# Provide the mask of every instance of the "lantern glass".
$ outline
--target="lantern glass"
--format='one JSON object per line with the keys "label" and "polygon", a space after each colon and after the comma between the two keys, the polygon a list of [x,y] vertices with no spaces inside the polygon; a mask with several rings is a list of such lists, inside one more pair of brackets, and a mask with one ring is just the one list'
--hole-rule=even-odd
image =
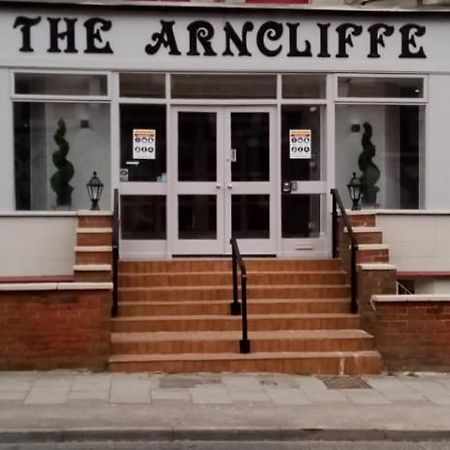
{"label": "lantern glass", "polygon": [[348,190],[352,201],[352,210],[358,210],[359,208],[359,203],[361,196],[361,184],[358,178],[354,172],[350,181],[347,185]]}
{"label": "lantern glass", "polygon": [[100,210],[98,205],[103,189],[104,185],[98,177],[96,172],[93,172],[93,175],[89,181],[86,185],[88,192],[89,197],[92,203],[91,210]]}

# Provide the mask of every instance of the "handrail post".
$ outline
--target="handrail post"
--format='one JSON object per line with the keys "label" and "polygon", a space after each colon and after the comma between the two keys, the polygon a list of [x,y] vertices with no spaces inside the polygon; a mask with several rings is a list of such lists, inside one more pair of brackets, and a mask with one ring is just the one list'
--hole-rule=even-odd
{"label": "handrail post", "polygon": [[337,204],[333,189],[331,190],[332,198],[332,256],[333,258],[337,258],[338,254],[337,247],[338,249],[338,230],[337,209]]}
{"label": "handrail post", "polygon": [[332,216],[333,214],[332,229],[332,243],[333,247],[332,250],[333,258],[338,257],[339,237],[339,225],[337,215],[337,210],[339,207],[343,224],[347,229],[347,233],[350,240],[350,249],[351,253],[350,258],[350,272],[351,294],[351,312],[355,314],[358,312],[358,303],[357,299],[358,293],[358,284],[356,267],[357,259],[357,241],[350,221],[346,212],[338,191],[337,189],[331,189],[331,193],[333,201]]}
{"label": "handrail post", "polygon": [[251,353],[250,342],[248,336],[248,330],[247,307],[247,274],[241,274],[242,303],[242,339],[240,342],[240,353]]}
{"label": "handrail post", "polygon": [[114,318],[118,313],[118,271],[119,249],[119,201],[118,188],[114,189],[113,210],[113,225],[112,248],[112,280],[113,284],[112,299],[111,314]]}
{"label": "handrail post", "polygon": [[238,301],[238,286],[237,263],[237,257],[234,245],[233,246],[233,241],[231,238],[230,242],[232,249],[232,271],[233,293],[233,300],[230,304],[230,311],[231,315],[241,315],[241,306]]}

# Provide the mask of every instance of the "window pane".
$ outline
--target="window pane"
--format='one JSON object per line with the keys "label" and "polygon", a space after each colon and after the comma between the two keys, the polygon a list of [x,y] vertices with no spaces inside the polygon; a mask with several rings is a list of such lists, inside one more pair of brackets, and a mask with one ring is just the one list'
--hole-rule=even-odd
{"label": "window pane", "polygon": [[270,177],[269,173],[270,149],[270,141],[269,114],[262,112],[252,112],[248,113],[231,113],[231,119],[232,149],[236,150],[236,160],[231,163],[232,175],[232,181],[268,181]]}
{"label": "window pane", "polygon": [[165,98],[165,76],[162,74],[140,73],[125,73],[120,75],[120,96],[125,97],[140,97]]}
{"label": "window pane", "polygon": [[214,195],[178,195],[179,228],[179,239],[217,239],[217,197]]}
{"label": "window pane", "polygon": [[347,207],[351,204],[346,187],[354,171],[363,184],[362,195],[362,207],[402,209],[416,209],[420,207],[420,199],[424,197],[424,125],[424,107],[415,105],[339,105],[336,111],[336,141],[342,144],[336,148],[336,174],[337,186]]}
{"label": "window pane", "polygon": [[338,97],[367,97],[390,98],[423,98],[424,94],[423,89],[423,78],[380,78],[358,77],[339,77],[338,82]]}
{"label": "window pane", "polygon": [[151,196],[137,195],[125,195],[121,197],[121,225],[122,239],[139,240],[143,239],[160,240],[166,239],[166,197],[155,195]]}
{"label": "window pane", "polygon": [[180,112],[178,115],[178,181],[216,181],[216,132],[216,112],[210,112],[200,113],[194,112]]}
{"label": "window pane", "polygon": [[[313,105],[291,105],[282,107],[282,134],[281,138],[282,146],[282,182],[294,180],[304,180],[308,181],[321,179],[321,107]],[[311,138],[311,150],[310,159],[299,159],[291,158],[290,147],[290,138],[291,130],[310,130]]]}
{"label": "window pane", "polygon": [[234,98],[276,98],[276,77],[273,75],[261,75],[257,76],[243,75],[196,75],[172,75],[171,80],[172,97],[177,98],[217,98],[221,99]]}
{"label": "window pane", "polygon": [[306,238],[319,237],[321,228],[320,219],[321,213],[320,194],[308,195],[282,194],[282,238]]}
{"label": "window pane", "polygon": [[309,74],[307,75],[283,75],[282,80],[283,81],[282,88],[282,94],[283,98],[326,98],[326,78],[322,75],[313,75]]}
{"label": "window pane", "polygon": [[103,209],[110,209],[110,123],[109,105],[101,104],[36,103],[16,102],[14,106],[14,134],[15,168],[16,208],[21,210],[82,209],[90,209],[90,202],[86,185],[95,170],[104,185],[100,206]]}
{"label": "window pane", "polygon": [[[120,105],[120,123],[121,169],[122,181],[147,181],[160,182],[166,180],[166,107],[163,105],[139,105],[127,104],[125,105]],[[155,159],[146,159],[134,151],[134,136],[138,129],[139,133],[148,132],[154,133],[155,139]]]}
{"label": "window pane", "polygon": [[15,94],[22,94],[49,95],[71,95],[94,96],[107,96],[107,75],[80,75],[58,74],[22,73],[15,73]]}
{"label": "window pane", "polygon": [[232,195],[232,235],[239,239],[262,238],[270,238],[270,195]]}

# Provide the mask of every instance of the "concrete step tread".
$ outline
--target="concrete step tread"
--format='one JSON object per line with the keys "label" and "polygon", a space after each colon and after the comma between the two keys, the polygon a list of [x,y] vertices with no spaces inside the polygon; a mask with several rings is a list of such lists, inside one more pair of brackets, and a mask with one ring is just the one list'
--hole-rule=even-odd
{"label": "concrete step tread", "polygon": [[112,252],[112,246],[76,246],[75,249],[76,252]]}
{"label": "concrete step tread", "polygon": [[[174,321],[178,320],[186,322],[191,321],[231,320],[241,320],[241,315],[232,316],[234,315],[182,315],[178,316],[170,315],[168,316],[133,316],[117,317],[110,319],[114,322],[139,321],[157,321],[155,322],[167,320]],[[349,313],[325,313],[291,314],[249,314],[248,316],[249,320],[268,319],[333,319],[360,318],[357,315]]]}
{"label": "concrete step tread", "polygon": [[[113,343],[124,342],[171,341],[175,340],[188,341],[201,341],[232,340],[241,339],[242,335],[242,331],[223,331],[219,333],[215,331],[179,332],[160,332],[115,332],[111,333],[111,340]],[[356,329],[341,329],[337,330],[285,330],[263,331],[249,331],[249,338],[254,340],[263,339],[348,339],[373,339],[373,337],[364,330]]]}
{"label": "concrete step tread", "polygon": [[[345,304],[350,303],[350,299],[346,298],[310,298],[312,299],[304,298],[289,298],[285,299],[279,298],[281,299],[247,299],[248,304],[285,304],[302,303],[300,304],[315,303],[334,303]],[[121,300],[118,305],[131,306],[170,306],[205,305],[205,300],[173,301],[175,300],[165,301],[127,301]],[[207,305],[223,305],[221,304],[229,305],[232,299],[228,300],[212,300],[208,301]]]}
{"label": "concrete step tread", "polygon": [[[201,291],[208,290],[227,289],[232,290],[232,285],[218,285],[174,286],[143,286],[123,287],[119,287],[119,291],[124,292],[147,291],[151,292],[156,291],[196,290]],[[247,286],[248,290],[257,289],[293,289],[302,288],[306,289],[323,288],[350,288],[350,285],[346,284],[307,284],[309,285],[301,284],[296,285],[288,284],[289,285],[281,284],[274,285],[272,284],[266,285]]]}
{"label": "concrete step tread", "polygon": [[389,248],[390,247],[386,244],[358,244],[358,250],[388,250]]}
{"label": "concrete step tread", "polygon": [[283,359],[315,359],[338,358],[363,358],[381,358],[380,354],[376,351],[372,350],[366,350],[364,351],[344,351],[310,352],[258,352],[246,354],[236,353],[225,353],[203,354],[199,353],[181,354],[157,354],[153,355],[141,354],[132,354],[126,355],[120,354],[111,356],[108,362],[113,363],[165,361],[199,361],[254,360],[262,360],[266,359],[270,360]]}
{"label": "concrete step tread", "polygon": [[[369,226],[353,226],[352,229],[354,233],[379,233],[383,231],[379,228],[374,226],[373,227]],[[344,232],[347,233],[348,231],[347,227],[344,227]]]}
{"label": "concrete step tread", "polygon": [[112,266],[109,264],[78,264],[73,266],[74,271],[111,271]]}
{"label": "concrete step tread", "polygon": [[83,234],[93,234],[112,233],[112,231],[113,231],[111,227],[84,227],[82,228],[80,227],[76,229],[76,233]]}

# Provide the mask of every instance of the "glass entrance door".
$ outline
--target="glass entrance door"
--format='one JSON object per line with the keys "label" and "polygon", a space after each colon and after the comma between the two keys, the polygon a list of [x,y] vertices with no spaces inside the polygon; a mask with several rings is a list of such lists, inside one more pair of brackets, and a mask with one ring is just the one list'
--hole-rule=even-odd
{"label": "glass entrance door", "polygon": [[239,239],[242,253],[251,254],[275,254],[275,229],[276,225],[274,204],[276,196],[274,184],[274,113],[270,108],[248,107],[217,107],[211,108],[181,107],[173,110],[172,123],[175,131],[174,142],[174,179],[172,234],[173,238],[172,254],[229,254],[229,240],[232,235]]}

